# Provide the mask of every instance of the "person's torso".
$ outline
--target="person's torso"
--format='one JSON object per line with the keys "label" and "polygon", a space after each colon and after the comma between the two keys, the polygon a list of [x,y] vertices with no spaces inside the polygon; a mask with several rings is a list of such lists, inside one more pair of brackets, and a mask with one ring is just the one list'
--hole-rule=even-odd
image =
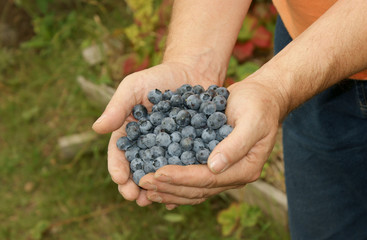
{"label": "person's torso", "polygon": [[[294,39],[300,35],[304,31],[323,14],[338,0],[272,0],[283,21],[291,37]],[[367,69],[350,77],[352,79],[363,80],[367,80]]]}

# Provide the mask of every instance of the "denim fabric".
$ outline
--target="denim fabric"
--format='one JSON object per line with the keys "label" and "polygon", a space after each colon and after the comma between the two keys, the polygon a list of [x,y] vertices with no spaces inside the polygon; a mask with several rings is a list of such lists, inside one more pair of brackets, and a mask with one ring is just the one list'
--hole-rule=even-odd
{"label": "denim fabric", "polygon": [[[292,239],[310,239],[314,240],[325,239],[338,239],[342,240],[349,239],[367,239],[367,81],[361,81],[347,79],[333,86],[314,97],[290,113],[283,123],[283,135],[286,187],[289,206],[289,224]],[[275,54],[287,45],[292,40],[284,26],[280,18],[278,18],[275,37]]]}

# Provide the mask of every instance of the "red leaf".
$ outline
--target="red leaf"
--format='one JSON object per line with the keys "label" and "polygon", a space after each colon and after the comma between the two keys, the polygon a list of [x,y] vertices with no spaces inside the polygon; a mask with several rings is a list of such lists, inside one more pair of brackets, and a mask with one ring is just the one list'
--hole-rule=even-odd
{"label": "red leaf", "polygon": [[229,77],[225,79],[224,83],[224,87],[226,87],[226,88],[235,83],[235,82],[231,77],[230,79]]}
{"label": "red leaf", "polygon": [[149,58],[147,55],[140,64],[139,64],[135,70],[136,71],[140,71],[145,69],[148,68],[150,63]]}
{"label": "red leaf", "polygon": [[277,15],[277,11],[274,5],[272,4],[270,4],[269,9],[269,10],[272,15],[272,16],[276,16]]}
{"label": "red leaf", "polygon": [[261,26],[260,27],[256,29],[252,39],[251,40],[252,43],[256,46],[262,48],[267,48],[271,47],[272,33],[268,31],[265,27]]}
{"label": "red leaf", "polygon": [[162,39],[166,36],[167,28],[163,27],[161,27],[157,29],[156,32],[155,46],[155,50],[157,51],[161,50],[160,47]]}
{"label": "red leaf", "polygon": [[135,69],[137,64],[137,56],[134,54],[130,54],[125,60],[123,63],[123,73],[125,76],[133,72],[134,72]]}
{"label": "red leaf", "polygon": [[252,56],[254,49],[254,44],[250,41],[243,43],[238,43],[234,46],[233,53],[233,54],[240,62],[245,60]]}

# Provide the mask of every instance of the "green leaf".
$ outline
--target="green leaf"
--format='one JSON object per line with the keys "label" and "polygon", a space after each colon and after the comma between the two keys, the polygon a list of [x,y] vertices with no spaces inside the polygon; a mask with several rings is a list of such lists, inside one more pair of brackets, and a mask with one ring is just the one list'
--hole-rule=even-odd
{"label": "green leaf", "polygon": [[38,8],[41,12],[41,13],[45,14],[47,12],[48,6],[48,0],[36,0],[36,4]]}
{"label": "green leaf", "polygon": [[239,205],[236,203],[232,203],[229,208],[226,209],[219,212],[217,219],[218,223],[221,224],[222,228],[222,235],[224,236],[228,236],[234,231],[238,224],[238,222],[240,218]]}
{"label": "green leaf", "polygon": [[172,223],[183,222],[185,220],[184,215],[172,213],[167,213],[169,214],[166,214],[162,217],[167,221]]}
{"label": "green leaf", "polygon": [[241,65],[237,68],[236,73],[237,80],[242,80],[244,79],[259,69],[261,67],[257,64],[252,62],[247,62]]}
{"label": "green leaf", "polygon": [[245,203],[243,203],[242,205],[241,203],[240,210],[238,210],[242,213],[240,221],[241,227],[251,227],[255,226],[258,222],[261,215],[261,211],[260,209],[256,207],[252,207]]}
{"label": "green leaf", "polygon": [[30,235],[32,239],[38,240],[42,239],[42,236],[45,231],[50,226],[50,222],[46,220],[39,220],[36,225],[30,230]]}
{"label": "green leaf", "polygon": [[252,38],[254,28],[257,24],[257,19],[254,17],[250,15],[247,15],[239,32],[238,36],[238,40],[242,41],[246,41]]}
{"label": "green leaf", "polygon": [[235,57],[233,56],[232,55],[229,61],[227,72],[227,74],[228,76],[233,75],[236,73],[236,70],[238,66],[238,63]]}

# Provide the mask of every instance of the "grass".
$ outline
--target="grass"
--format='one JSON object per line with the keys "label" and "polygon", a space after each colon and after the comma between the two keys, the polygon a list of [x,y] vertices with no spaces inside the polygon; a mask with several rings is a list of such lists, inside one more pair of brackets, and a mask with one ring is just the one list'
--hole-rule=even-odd
{"label": "grass", "polygon": [[[76,81],[78,74],[89,75],[95,74],[81,56],[81,41],[71,38],[64,41],[60,49],[50,49],[45,53],[29,49],[8,49],[0,48],[0,205],[0,239],[128,239],[155,239],[159,240],[202,239],[234,239],[234,237],[221,237],[221,227],[217,221],[217,214],[230,205],[231,200],[224,195],[219,195],[197,206],[182,206],[170,212],[157,203],[145,208],[138,207],[135,203],[124,200],[119,194],[116,186],[111,180],[106,168],[106,147],[109,136],[101,136],[97,143],[91,145],[92,152],[80,155],[68,161],[60,159],[57,144],[58,137],[88,131],[100,112],[94,108],[87,101]],[[256,227],[245,231],[246,239],[288,239],[287,233],[277,228],[275,224],[263,215]],[[116,12],[111,13],[117,18]]]}

